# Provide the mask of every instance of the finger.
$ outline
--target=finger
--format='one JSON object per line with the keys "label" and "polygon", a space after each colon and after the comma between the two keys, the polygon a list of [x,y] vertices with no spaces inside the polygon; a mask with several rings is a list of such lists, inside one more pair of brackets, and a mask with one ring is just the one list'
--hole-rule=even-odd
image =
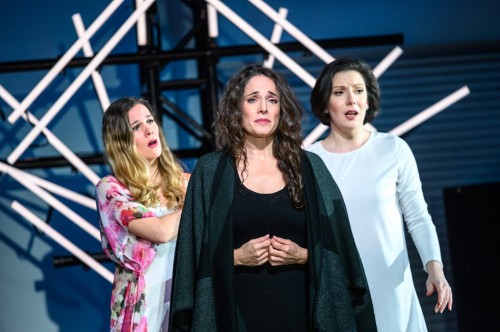
{"label": "finger", "polygon": [[439,312],[442,314],[444,310],[445,308],[446,310],[446,305],[448,304],[448,300],[449,296],[448,288],[446,288],[445,293],[447,295],[443,296],[443,299],[441,303],[441,307],[439,308]]}
{"label": "finger", "polygon": [[272,249],[273,247],[275,250],[284,251],[286,250],[286,246],[276,241],[273,240],[272,239],[270,244]]}
{"label": "finger", "polygon": [[432,281],[428,280],[426,284],[426,296],[430,296],[434,293],[435,287]]}
{"label": "finger", "polygon": [[283,259],[285,257],[283,252],[277,248],[275,248],[272,246],[270,246],[268,251],[269,255],[269,257],[272,257],[274,259],[279,258]]}
{"label": "finger", "polygon": [[267,253],[261,253],[255,252],[253,257],[250,258],[251,265],[254,266],[258,266],[264,264],[268,259]]}
{"label": "finger", "polygon": [[269,238],[270,240],[269,234],[266,234],[266,235],[253,239],[252,238],[249,242],[253,243],[257,243],[268,240]]}
{"label": "finger", "polygon": [[252,244],[253,246],[256,250],[267,250],[267,249],[271,244],[271,240],[269,239],[258,242]]}
{"label": "finger", "polygon": [[442,307],[443,305],[445,294],[443,293],[446,293],[442,290],[437,289],[438,296],[437,297],[437,302],[434,310],[435,312],[436,313],[441,312]]}
{"label": "finger", "polygon": [[268,256],[266,255],[262,257],[258,260],[258,265],[262,265],[266,263],[267,261],[268,263]]}
{"label": "finger", "polygon": [[434,309],[435,313],[438,313],[439,311],[440,304],[438,301]]}
{"label": "finger", "polygon": [[441,307],[443,306],[444,294],[443,295],[444,291],[442,289],[440,290],[436,287],[434,287],[436,290],[438,294],[437,299],[436,305],[434,308],[434,312],[437,313],[441,311]]}
{"label": "finger", "polygon": [[264,259],[267,260],[269,256],[269,254],[268,250],[263,250],[259,252],[258,253],[258,259],[260,260]]}
{"label": "finger", "polygon": [[269,256],[269,258],[268,260],[271,266],[276,266],[283,265],[285,261],[282,258],[274,256]]}
{"label": "finger", "polygon": [[437,312],[438,310],[441,314],[443,312],[447,305],[449,300],[449,287],[445,287],[443,290],[439,291],[438,292],[438,301],[436,306]]}
{"label": "finger", "polygon": [[280,242],[271,240],[271,244],[274,248],[279,250],[287,254],[289,254],[294,251],[296,245],[293,241],[286,239],[282,239],[283,242]]}
{"label": "finger", "polygon": [[451,289],[448,285],[446,288],[446,301],[447,302],[443,303],[443,307],[441,312],[444,312],[447,306],[449,309],[450,305],[450,302],[452,302],[452,298]]}
{"label": "finger", "polygon": [[452,310],[453,299],[453,295],[450,287],[450,298],[448,302],[448,310],[452,311],[450,310]]}
{"label": "finger", "polygon": [[274,240],[279,243],[284,244],[288,244],[292,241],[291,240],[283,238],[276,236],[274,236],[273,235],[272,240]]}

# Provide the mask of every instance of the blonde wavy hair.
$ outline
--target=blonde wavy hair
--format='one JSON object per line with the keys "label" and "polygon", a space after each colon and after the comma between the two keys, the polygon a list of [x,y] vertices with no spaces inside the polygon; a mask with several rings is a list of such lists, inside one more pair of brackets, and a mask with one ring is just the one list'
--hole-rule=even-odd
{"label": "blonde wavy hair", "polygon": [[127,187],[136,201],[148,207],[160,205],[159,189],[167,201],[166,208],[182,208],[185,196],[185,181],[182,167],[169,149],[160,126],[159,127],[159,137],[162,149],[162,153],[158,159],[158,172],[161,178],[160,184],[155,184],[150,181],[150,169],[148,161],[137,153],[134,141],[134,136],[128,120],[128,111],[137,104],[142,104],[148,109],[155,119],[156,123],[159,123],[150,103],[146,99],[131,97],[124,97],[112,103],[104,113],[102,125],[102,136],[107,159],[115,177]]}

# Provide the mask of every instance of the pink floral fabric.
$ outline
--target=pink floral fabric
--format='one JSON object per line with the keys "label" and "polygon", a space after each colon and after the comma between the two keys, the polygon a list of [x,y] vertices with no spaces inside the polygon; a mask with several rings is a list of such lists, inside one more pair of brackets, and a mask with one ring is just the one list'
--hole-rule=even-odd
{"label": "pink floral fabric", "polygon": [[[163,279],[155,282],[170,287],[171,282],[171,271],[146,277],[148,269],[155,259],[173,260],[173,249],[170,248],[171,256],[162,255],[157,258],[157,251],[158,245],[138,237],[128,232],[128,224],[131,220],[139,218],[158,217],[170,211],[165,208],[149,208],[135,201],[127,188],[112,175],[108,175],[100,180],[96,186],[96,196],[100,222],[102,247],[106,255],[114,262],[116,266],[111,297],[111,331],[159,331],[162,324],[168,323],[168,312],[170,296],[170,291],[160,292],[146,296],[148,287],[145,280],[152,280],[157,277]],[[153,318],[155,327],[149,326],[148,322],[151,311],[148,311],[148,299],[158,305],[161,315],[167,315],[164,323],[159,317]],[[162,267],[173,262],[161,262]]]}

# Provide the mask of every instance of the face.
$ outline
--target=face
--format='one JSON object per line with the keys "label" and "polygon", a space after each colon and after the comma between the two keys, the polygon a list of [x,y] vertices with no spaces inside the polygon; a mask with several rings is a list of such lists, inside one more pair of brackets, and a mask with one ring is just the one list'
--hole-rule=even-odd
{"label": "face", "polygon": [[134,134],[134,143],[138,154],[142,156],[151,163],[155,161],[161,154],[161,144],[159,138],[159,128],[148,108],[141,104],[137,104],[128,111],[128,118],[130,127]]}
{"label": "face", "polygon": [[243,127],[247,137],[264,138],[272,137],[278,125],[280,110],[279,95],[277,91],[276,86],[273,80],[265,76],[259,75],[250,79],[245,87],[243,99],[243,106],[242,110],[243,120]]}
{"label": "face", "polygon": [[359,72],[352,70],[335,73],[332,82],[332,89],[327,110],[331,119],[330,123],[333,130],[341,132],[354,131],[362,128],[368,106],[368,98],[366,86],[362,76]]}

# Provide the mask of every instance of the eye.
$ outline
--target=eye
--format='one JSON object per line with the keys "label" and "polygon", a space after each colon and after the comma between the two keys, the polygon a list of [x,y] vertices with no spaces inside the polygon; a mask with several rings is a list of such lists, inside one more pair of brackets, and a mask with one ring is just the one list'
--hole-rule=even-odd
{"label": "eye", "polygon": [[258,100],[256,98],[252,97],[250,98],[248,98],[247,101],[248,103],[252,103],[251,104],[256,102]]}
{"label": "eye", "polygon": [[279,100],[275,98],[271,98],[267,101],[270,102],[272,104],[278,104],[279,102]]}
{"label": "eye", "polygon": [[358,94],[362,94],[365,90],[361,88],[358,89],[357,88],[355,92]]}
{"label": "eye", "polygon": [[155,120],[151,118],[146,121],[147,124],[151,124],[155,122]]}
{"label": "eye", "polygon": [[342,90],[336,90],[338,91],[333,91],[333,94],[336,96],[340,96],[344,93],[343,92]]}
{"label": "eye", "polygon": [[132,131],[135,132],[139,130],[140,126],[138,123],[137,125],[136,125],[132,127],[131,128]]}

